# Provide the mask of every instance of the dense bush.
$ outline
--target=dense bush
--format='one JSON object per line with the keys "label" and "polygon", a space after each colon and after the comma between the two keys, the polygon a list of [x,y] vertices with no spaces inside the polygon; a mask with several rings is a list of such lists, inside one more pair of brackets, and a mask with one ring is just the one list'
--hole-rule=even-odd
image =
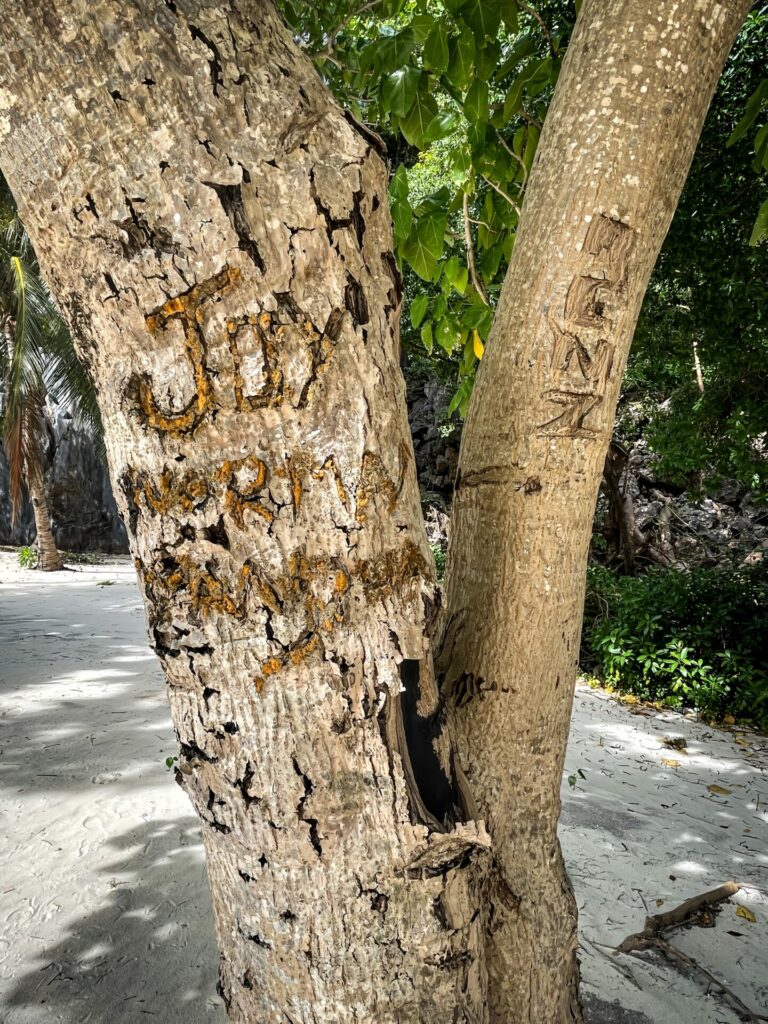
{"label": "dense bush", "polygon": [[589,569],[582,650],[583,665],[613,687],[674,707],[693,707],[708,717],[721,718],[727,714],[768,726],[768,565],[758,565],[726,570],[696,570],[686,573],[670,570],[652,570],[639,577],[620,577],[600,566]]}

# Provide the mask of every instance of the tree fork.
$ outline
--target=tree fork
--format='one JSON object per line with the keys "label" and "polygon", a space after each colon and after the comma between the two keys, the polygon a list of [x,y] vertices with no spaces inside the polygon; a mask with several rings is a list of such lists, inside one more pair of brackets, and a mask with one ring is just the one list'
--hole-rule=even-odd
{"label": "tree fork", "polygon": [[560,788],[578,659],[588,547],[596,499],[613,424],[620,383],[647,282],[677,204],[721,69],[750,5],[749,0],[646,3],[642,0],[584,0],[545,124],[529,182],[514,252],[475,387],[462,440],[446,579],[445,613],[436,662],[443,696],[453,711],[466,778],[490,830],[504,900],[494,904],[487,948],[491,1021],[551,1024],[577,1019],[576,909],[556,838]]}
{"label": "tree fork", "polygon": [[[637,0],[585,0],[537,157],[514,257],[467,427],[457,488],[456,521],[437,681],[432,666],[433,571],[421,517],[398,358],[399,280],[394,266],[384,167],[368,141],[340,112],[265,0],[212,5],[201,1],[32,0],[6,21],[9,42],[0,54],[0,157],[43,265],[98,385],[111,469],[145,595],[152,641],[163,663],[182,754],[178,775],[201,817],[222,961],[222,991],[232,1019],[241,1022],[561,1022],[576,1016],[575,920],[555,836],[557,796],[571,702],[589,527],[621,369],[645,283],[678,195],[721,64],[747,5],[696,1],[674,26],[676,4],[662,3],[652,18]],[[461,763],[447,740],[457,731]]]}

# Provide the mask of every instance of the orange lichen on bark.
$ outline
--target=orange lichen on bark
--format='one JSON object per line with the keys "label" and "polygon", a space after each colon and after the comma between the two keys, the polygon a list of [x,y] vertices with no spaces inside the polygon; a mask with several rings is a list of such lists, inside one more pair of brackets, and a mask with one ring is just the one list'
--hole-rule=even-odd
{"label": "orange lichen on bark", "polygon": [[189,512],[210,496],[210,487],[204,477],[193,471],[185,473],[180,479],[175,477],[171,469],[166,466],[155,482],[145,473],[129,469],[129,477],[132,487],[132,500],[138,507],[142,502],[145,507],[160,515],[168,515],[179,509]]}
{"label": "orange lichen on bark", "polygon": [[220,273],[195,286],[181,295],[173,297],[144,319],[147,330],[153,335],[165,330],[168,324],[177,319],[183,324],[185,353],[192,368],[195,390],[195,395],[179,413],[164,412],[159,408],[149,376],[144,375],[134,380],[132,390],[148,425],[163,433],[185,433],[194,429],[213,405],[213,394],[210,373],[205,363],[206,347],[203,328],[205,317],[204,305],[209,299],[221,296],[238,282],[241,273],[238,268],[225,267]]}
{"label": "orange lichen on bark", "polygon": [[387,511],[393,512],[402,489],[407,466],[410,459],[410,452],[406,443],[401,441],[398,447],[399,468],[397,483],[389,477],[381,457],[377,453],[369,451],[364,452],[360,479],[356,495],[356,522],[363,524],[367,517],[367,509],[376,494],[382,494],[387,502]]}
{"label": "orange lichen on bark", "polygon": [[[225,508],[239,529],[245,529],[245,513],[252,510],[270,523],[274,517],[272,513],[262,502],[257,500],[259,493],[265,488],[267,480],[267,465],[256,456],[252,455],[239,460],[227,460],[220,466],[215,475],[217,482],[225,484]],[[252,478],[243,484],[238,484],[237,476],[242,473],[252,474]]]}

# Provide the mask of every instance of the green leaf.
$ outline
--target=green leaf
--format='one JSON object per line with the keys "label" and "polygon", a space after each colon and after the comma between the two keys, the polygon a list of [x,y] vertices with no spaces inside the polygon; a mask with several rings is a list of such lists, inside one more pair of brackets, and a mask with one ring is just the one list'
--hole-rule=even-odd
{"label": "green leaf", "polygon": [[491,40],[486,42],[484,46],[478,48],[475,62],[474,77],[480,78],[489,81],[493,78],[500,59],[501,51],[501,46],[497,40]]}
{"label": "green leaf", "polygon": [[421,72],[417,67],[405,67],[395,71],[386,78],[382,84],[381,93],[382,103],[386,109],[401,117],[407,114],[416,99]]}
{"label": "green leaf", "polygon": [[528,83],[534,81],[539,73],[543,73],[545,67],[548,78],[548,70],[549,58],[532,61],[524,67],[515,79],[506,96],[503,111],[503,123],[506,124],[514,114],[518,112],[522,104],[523,91]]}
{"label": "green leaf", "polygon": [[763,169],[768,169],[768,121],[757,133],[754,144],[755,159],[752,164],[753,171],[758,174]]}
{"label": "green leaf", "polygon": [[434,341],[432,324],[429,320],[423,326],[421,330],[421,339],[428,353],[432,353]]}
{"label": "green leaf", "polygon": [[436,340],[447,354],[451,354],[460,338],[461,332],[458,326],[452,318],[448,317],[444,317],[437,325],[435,333]]}
{"label": "green leaf", "polygon": [[506,27],[512,35],[517,35],[519,30],[518,17],[518,10],[516,0],[502,0],[501,9],[501,17]]}
{"label": "green leaf", "polygon": [[749,240],[750,246],[755,246],[768,237],[768,199],[761,206]]}
{"label": "green leaf", "polygon": [[726,148],[730,147],[745,135],[757,118],[764,104],[768,99],[768,79],[763,79],[748,101],[745,114],[735,127],[726,144]]}
{"label": "green leaf", "polygon": [[399,246],[408,236],[413,222],[413,211],[407,199],[402,200],[392,200],[390,205],[393,222],[395,246]]}
{"label": "green leaf", "polygon": [[444,72],[448,66],[449,60],[448,31],[443,24],[438,23],[431,31],[424,44],[424,54],[425,66],[429,67],[438,72]]}
{"label": "green leaf", "polygon": [[482,338],[486,338],[493,322],[493,311],[484,305],[476,304],[478,305],[467,305],[462,312],[461,320],[463,325],[471,330],[477,330]]}
{"label": "green leaf", "polygon": [[413,220],[413,212],[408,199],[409,186],[406,168],[401,163],[393,176],[389,188],[390,206],[394,229],[394,238],[396,246],[400,245],[408,236]]}
{"label": "green leaf", "polygon": [[430,299],[428,295],[424,294],[420,294],[412,301],[410,309],[410,318],[413,328],[417,329],[422,322],[426,314]]}
{"label": "green leaf", "polygon": [[445,232],[447,225],[447,213],[441,212],[434,212],[418,219],[413,225],[409,238],[403,249],[403,255],[412,268],[422,279],[431,281],[434,275],[437,262],[442,255]]}
{"label": "green leaf", "polygon": [[461,264],[458,258],[454,256],[446,262],[443,271],[445,278],[454,289],[460,294],[464,295],[468,281],[468,272],[466,267]]}
{"label": "green leaf", "polygon": [[476,53],[475,37],[467,32],[460,36],[451,38],[449,42],[449,62],[446,74],[448,81],[462,92],[471,81]]}
{"label": "green leaf", "polygon": [[441,112],[434,117],[427,127],[425,135],[425,142],[430,143],[446,137],[454,132],[458,127],[460,122],[458,115],[452,112]]}
{"label": "green leaf", "polygon": [[463,103],[465,113],[469,120],[476,122],[487,122],[489,117],[488,90],[488,86],[487,82],[479,79],[475,79],[470,86]]}
{"label": "green leaf", "polygon": [[413,32],[418,43],[422,43],[426,40],[436,24],[435,18],[426,12],[415,16],[411,21],[409,27]]}
{"label": "green leaf", "polygon": [[415,35],[409,28],[395,35],[384,39],[380,42],[375,58],[375,64],[380,74],[387,74],[405,65],[416,43]]}
{"label": "green leaf", "polygon": [[409,111],[400,121],[400,129],[403,135],[409,143],[419,149],[423,149],[425,144],[427,129],[431,121],[438,115],[438,108],[435,99],[430,95],[419,91]]}
{"label": "green leaf", "polygon": [[389,191],[390,197],[394,200],[402,200],[407,199],[409,190],[409,185],[406,167],[401,163],[397,169],[390,182]]}
{"label": "green leaf", "polygon": [[481,43],[486,39],[491,39],[495,37],[501,23],[501,12],[499,0],[469,0],[461,6],[459,13],[461,17],[471,29],[477,42]]}
{"label": "green leaf", "polygon": [[505,60],[498,68],[495,75],[495,81],[500,82],[509,75],[520,62],[526,58],[536,54],[537,50],[537,42],[535,38],[532,34],[526,34],[519,38]]}
{"label": "green leaf", "polygon": [[463,378],[448,407],[448,414],[451,415],[458,410],[461,417],[465,418],[468,411],[474,380],[474,375],[470,374]]}

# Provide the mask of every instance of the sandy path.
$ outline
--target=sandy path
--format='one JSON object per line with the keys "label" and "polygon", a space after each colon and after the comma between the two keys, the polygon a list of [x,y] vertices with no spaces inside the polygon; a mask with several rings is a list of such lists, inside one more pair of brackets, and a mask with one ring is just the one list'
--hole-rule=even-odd
{"label": "sandy path", "polygon": [[[0,1020],[5,1024],[138,1024],[154,1018],[165,1024],[224,1024],[224,1015],[214,989],[216,958],[199,834],[186,800],[162,764],[175,747],[158,666],[148,650],[133,570],[128,560],[50,576],[18,570],[12,555],[0,551]],[[768,1013],[768,743],[763,739],[712,730],[674,715],[645,718],[598,693],[578,690],[566,773],[578,776],[575,789],[564,779],[563,843],[581,911],[583,979],[590,1024],[732,1024],[740,1019],[697,978],[685,977],[656,957],[612,957],[607,948],[641,927],[646,910],[666,909],[731,877],[748,886],[718,914],[714,928],[692,930],[674,941],[725,981],[755,1011]],[[667,734],[687,737],[687,755],[663,748],[660,741]],[[738,903],[752,909],[756,924],[735,915]],[[711,783],[732,791],[726,795],[709,792]]]}

